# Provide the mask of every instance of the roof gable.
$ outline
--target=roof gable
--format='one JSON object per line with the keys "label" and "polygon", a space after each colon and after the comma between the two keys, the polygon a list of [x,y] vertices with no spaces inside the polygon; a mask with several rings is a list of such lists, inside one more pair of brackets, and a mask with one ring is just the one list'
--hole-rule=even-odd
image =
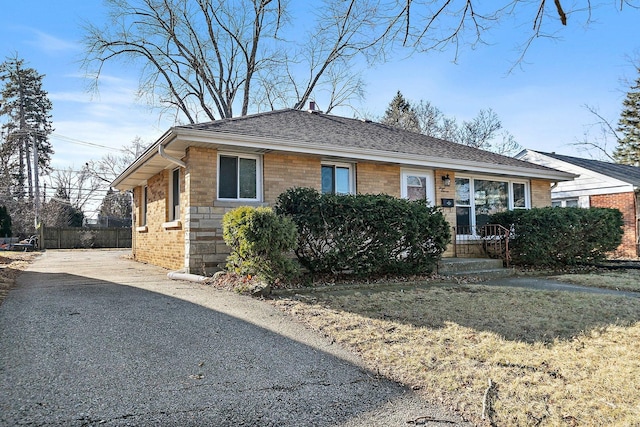
{"label": "roof gable", "polygon": [[536,152],[542,155],[550,157],[606,176],[625,182],[634,186],[640,187],[640,167],[595,160],[573,157],[554,153]]}

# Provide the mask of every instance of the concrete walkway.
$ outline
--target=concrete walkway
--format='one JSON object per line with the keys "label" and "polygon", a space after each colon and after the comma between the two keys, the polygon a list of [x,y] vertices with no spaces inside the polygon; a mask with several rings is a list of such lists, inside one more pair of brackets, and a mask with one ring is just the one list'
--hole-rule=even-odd
{"label": "concrete walkway", "polygon": [[28,425],[39,426],[131,425],[136,426],[408,426],[407,422],[428,416],[441,421],[422,424],[432,426],[466,425],[454,414],[431,404],[400,385],[378,378],[363,367],[355,356],[296,323],[265,303],[193,283],[167,280],[165,270],[124,259],[122,251],[46,251],[21,277],[0,308],[0,426]]}
{"label": "concrete walkway", "polygon": [[635,298],[640,298],[640,292],[625,291],[576,285],[549,279],[536,277],[500,277],[502,278],[490,279],[479,284],[490,286],[500,286],[524,288],[533,290],[550,291],[579,292],[606,295],[623,296]]}

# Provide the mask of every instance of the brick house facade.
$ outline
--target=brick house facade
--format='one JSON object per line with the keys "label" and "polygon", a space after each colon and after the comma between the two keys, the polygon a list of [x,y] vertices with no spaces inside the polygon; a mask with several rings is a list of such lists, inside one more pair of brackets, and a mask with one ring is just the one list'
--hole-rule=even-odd
{"label": "brick house facade", "polygon": [[[522,207],[547,206],[551,203],[550,187],[552,182],[571,179],[571,175],[498,155],[369,122],[295,110],[284,110],[234,119],[221,120],[205,124],[172,128],[115,180],[114,186],[122,190],[132,190],[134,195],[133,255],[136,260],[195,274],[209,274],[225,262],[229,251],[222,238],[221,219],[226,212],[243,205],[271,206],[282,192],[292,187],[310,187],[322,191],[334,190],[358,194],[387,194],[397,197],[421,197],[437,206],[458,199],[461,182],[467,186],[495,183],[509,200],[515,194],[513,185],[525,190]],[[456,203],[440,209],[453,227],[459,219]],[[474,206],[461,208],[474,212]],[[445,256],[454,254],[450,249]]]}

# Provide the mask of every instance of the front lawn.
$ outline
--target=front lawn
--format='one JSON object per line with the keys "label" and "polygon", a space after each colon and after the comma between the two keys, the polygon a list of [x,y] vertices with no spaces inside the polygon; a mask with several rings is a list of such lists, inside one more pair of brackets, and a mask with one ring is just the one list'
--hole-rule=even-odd
{"label": "front lawn", "polygon": [[546,425],[572,426],[639,425],[640,399],[640,299],[619,297],[484,286],[480,284],[460,285],[425,282],[418,284],[403,283],[384,287],[318,291],[274,299],[273,304],[339,343],[357,352],[372,370],[417,390],[430,400],[440,401],[461,412],[463,416],[474,423],[499,426]]}

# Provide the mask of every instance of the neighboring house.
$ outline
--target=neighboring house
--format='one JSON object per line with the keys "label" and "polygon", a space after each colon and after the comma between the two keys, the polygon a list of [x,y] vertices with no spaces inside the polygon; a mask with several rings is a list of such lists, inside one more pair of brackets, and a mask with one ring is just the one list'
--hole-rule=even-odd
{"label": "neighboring house", "polygon": [[116,179],[112,185],[121,190],[134,190],[133,253],[135,259],[172,269],[183,269],[192,273],[209,273],[225,262],[229,250],[222,238],[221,218],[226,212],[241,205],[268,206],[274,203],[279,194],[292,187],[312,187],[323,192],[348,193],[384,193],[444,206],[443,211],[450,224],[458,227],[458,234],[473,235],[474,227],[485,223],[488,214],[507,209],[524,209],[551,204],[550,188],[552,183],[571,179],[573,175],[545,167],[373,122],[328,115],[315,110],[304,111],[288,109],[205,123],[171,128]]}
{"label": "neighboring house", "polygon": [[558,183],[552,190],[552,205],[560,207],[598,207],[617,208],[622,212],[624,223],[624,233],[622,242],[614,255],[622,257],[640,257],[640,168],[638,167],[548,153],[529,150],[524,150],[515,157],[531,162],[578,175],[573,181]]}

